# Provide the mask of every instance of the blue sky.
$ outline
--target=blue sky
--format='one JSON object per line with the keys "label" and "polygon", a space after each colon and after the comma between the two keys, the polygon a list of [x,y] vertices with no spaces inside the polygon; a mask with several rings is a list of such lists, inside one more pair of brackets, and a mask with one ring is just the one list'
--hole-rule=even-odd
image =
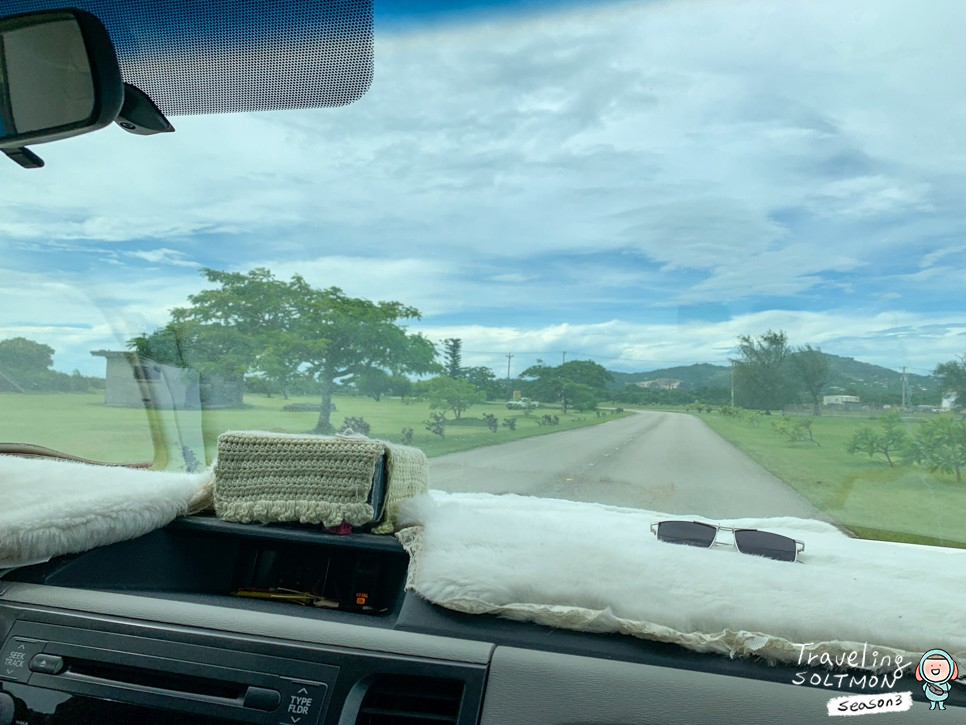
{"label": "blue sky", "polygon": [[463,337],[466,362],[504,370],[509,352],[516,372],[537,360],[593,358],[616,370],[633,371],[694,362],[726,363],[738,335],[783,328],[793,342],[920,374],[966,351],[966,99],[966,49],[954,32],[966,19],[961,3],[824,2],[794,3],[677,1],[646,3],[501,3],[498,14],[476,1],[440,15],[432,3],[376,4],[376,80],[362,100],[342,109],[172,118],[177,133],[151,138],[133,137],[116,128],[35,149],[49,164],[38,172],[0,165],[0,338],[22,335],[54,346],[57,369],[102,373],[103,360],[88,355],[164,323],[169,309],[203,287],[199,267],[239,270],[260,266],[372,299],[396,299],[420,308],[424,319],[410,326],[432,338]]}

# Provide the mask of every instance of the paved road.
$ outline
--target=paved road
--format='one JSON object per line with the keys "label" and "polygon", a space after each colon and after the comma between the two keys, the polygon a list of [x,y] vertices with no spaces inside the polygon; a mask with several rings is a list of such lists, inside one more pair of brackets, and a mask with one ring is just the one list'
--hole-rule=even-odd
{"label": "paved road", "polygon": [[530,438],[435,458],[430,461],[430,487],[452,492],[467,491],[522,494],[642,508],[677,514],[693,513],[711,517],[778,516],[784,515],[825,519],[824,515],[784,484],[692,415],[663,412],[642,412],[632,416],[581,429]]}

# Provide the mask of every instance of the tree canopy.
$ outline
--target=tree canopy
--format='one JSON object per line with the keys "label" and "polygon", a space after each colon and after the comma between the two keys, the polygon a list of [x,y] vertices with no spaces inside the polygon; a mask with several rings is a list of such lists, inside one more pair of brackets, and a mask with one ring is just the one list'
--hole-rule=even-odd
{"label": "tree canopy", "polygon": [[812,400],[814,414],[819,415],[820,409],[819,396],[829,380],[829,364],[828,359],[819,349],[807,344],[797,348],[789,358],[792,370],[796,378],[805,388]]}
{"label": "tree canopy", "polygon": [[400,322],[419,318],[419,310],[396,301],[378,302],[347,296],[339,287],[314,288],[299,274],[286,281],[278,279],[266,268],[257,268],[246,273],[203,269],[203,276],[218,287],[189,296],[189,305],[172,310],[170,323],[150,336],[134,339],[129,345],[155,359],[211,371],[257,375],[284,386],[286,382],[303,375],[318,381],[322,392],[316,432],[332,432],[330,417],[336,380],[350,384],[358,375],[364,387],[377,378],[376,369],[392,374],[433,372],[439,369],[433,344],[423,336],[407,332]]}
{"label": "tree canopy", "polygon": [[738,341],[739,358],[735,363],[735,383],[736,401],[741,406],[754,409],[769,410],[780,408],[789,396],[789,382],[786,363],[790,353],[786,332],[769,330],[757,338],[746,335],[739,336]]}
{"label": "tree canopy", "polygon": [[15,337],[0,341],[0,368],[22,370],[48,370],[53,364],[54,349],[48,345],[36,342],[23,337]]}
{"label": "tree canopy", "polygon": [[420,384],[425,388],[429,404],[432,409],[443,411],[449,410],[453,411],[455,420],[460,420],[462,413],[474,404],[484,399],[484,394],[471,383],[464,380],[457,380],[447,376],[439,376]]}
{"label": "tree canopy", "polygon": [[528,380],[527,390],[530,396],[538,400],[550,402],[561,401],[564,412],[571,406],[583,409],[590,409],[596,406],[596,402],[605,397],[607,383],[612,381],[612,376],[604,367],[590,360],[574,360],[557,366],[535,365],[528,368],[521,373],[521,377]]}
{"label": "tree canopy", "polygon": [[41,388],[40,384],[48,374],[53,362],[54,349],[48,345],[36,342],[23,337],[0,340],[0,389],[10,388],[16,391]]}
{"label": "tree canopy", "polygon": [[463,377],[462,359],[461,355],[462,347],[462,340],[459,338],[448,338],[443,340],[444,352],[444,363],[447,375],[455,380]]}
{"label": "tree canopy", "polygon": [[483,393],[486,400],[493,400],[503,398],[506,393],[506,386],[504,382],[498,379],[495,374],[490,368],[483,366],[465,367],[461,369],[461,378],[472,384],[477,390]]}
{"label": "tree canopy", "polygon": [[49,345],[21,337],[0,340],[0,391],[9,392],[41,392],[46,391],[71,392],[80,392],[95,388],[104,388],[104,379],[85,376],[75,369],[71,375],[52,369],[55,350]]}
{"label": "tree canopy", "polygon": [[953,360],[937,365],[933,373],[940,378],[940,386],[942,393],[955,395],[955,404],[961,407],[966,405],[966,355],[962,355],[959,360]]}

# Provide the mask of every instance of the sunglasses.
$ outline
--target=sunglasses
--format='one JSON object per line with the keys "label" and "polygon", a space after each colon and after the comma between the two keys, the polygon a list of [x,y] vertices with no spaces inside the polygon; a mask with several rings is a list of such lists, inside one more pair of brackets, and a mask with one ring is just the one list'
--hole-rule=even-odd
{"label": "sunglasses", "polygon": [[745,529],[714,525],[692,521],[664,521],[651,524],[651,530],[662,542],[709,548],[717,543],[718,532],[722,530],[733,532],[735,546],[740,553],[762,556],[776,560],[794,562],[798,560],[798,554],[804,552],[804,543],[779,534],[753,529]]}

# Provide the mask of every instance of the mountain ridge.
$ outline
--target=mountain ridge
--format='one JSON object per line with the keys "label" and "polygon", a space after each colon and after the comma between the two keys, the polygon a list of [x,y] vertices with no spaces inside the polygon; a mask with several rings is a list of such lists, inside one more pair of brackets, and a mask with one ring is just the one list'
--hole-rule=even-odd
{"label": "mountain ridge", "polygon": [[[863,399],[871,401],[889,395],[901,395],[902,372],[852,358],[823,352],[829,363],[829,381],[823,390],[823,394],[842,394],[857,395]],[[613,389],[622,389],[629,384],[663,379],[681,381],[679,390],[696,390],[700,388],[729,388],[731,381],[731,367],[706,363],[696,363],[690,365],[669,367],[632,373],[609,371],[614,378]],[[939,382],[934,376],[906,373],[906,381],[908,402],[915,405],[920,401],[931,403],[935,397],[938,404]]]}

